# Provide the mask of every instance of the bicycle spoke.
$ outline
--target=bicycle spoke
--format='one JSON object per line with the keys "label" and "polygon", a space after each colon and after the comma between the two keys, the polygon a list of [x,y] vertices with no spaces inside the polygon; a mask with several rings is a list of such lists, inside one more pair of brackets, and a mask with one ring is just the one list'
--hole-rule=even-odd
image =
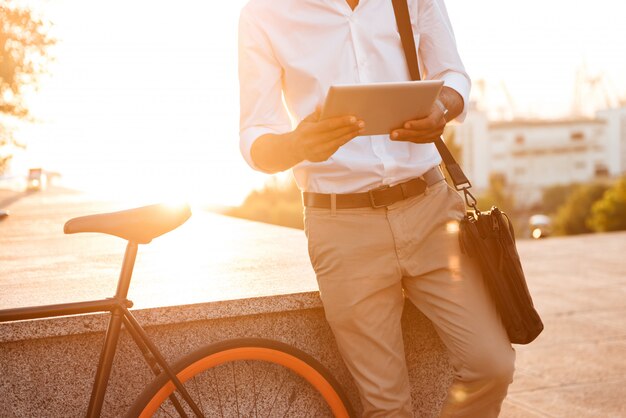
{"label": "bicycle spoke", "polygon": [[306,408],[306,413],[305,413],[303,418],[307,418],[309,415],[311,411],[311,409],[313,405],[313,399],[311,399],[308,403],[307,410]]}
{"label": "bicycle spoke", "polygon": [[249,363],[251,362],[249,361],[245,363],[248,364],[252,371],[253,392],[253,396],[254,408],[255,418],[258,418],[258,407],[257,400],[256,385],[256,381],[254,365]]}
{"label": "bicycle spoke", "polygon": [[200,408],[203,414],[204,416],[205,414],[205,412],[202,400],[202,395],[200,392],[196,378],[196,376],[194,376],[192,380],[194,384],[196,390],[197,398],[198,399]]}
{"label": "bicycle spoke", "polygon": [[288,400],[288,407],[283,416],[283,418],[287,416],[288,413],[296,399],[296,392],[295,388],[292,388],[292,391],[290,396]]}
{"label": "bicycle spoke", "polygon": [[221,418],[224,418],[223,411],[223,407],[221,401],[221,397],[219,389],[219,385],[216,378],[215,374],[215,370],[213,367],[211,370],[212,374],[215,391],[217,395],[218,404]]}
{"label": "bicycle spoke", "polygon": [[[272,404],[270,408],[270,413],[273,410],[276,400],[277,399],[280,392],[281,391],[285,381],[285,377],[283,377],[278,391],[276,393],[272,402]],[[270,414],[269,415],[268,413],[268,418],[270,417]]]}
{"label": "bicycle spoke", "polygon": [[173,417],[173,415],[172,415],[166,411],[163,407],[165,405],[161,405],[159,409],[161,410],[170,417]]}
{"label": "bicycle spoke", "polygon": [[237,392],[237,385],[235,371],[235,364],[231,362],[231,368],[233,379],[234,390],[235,398],[235,402],[237,414],[237,417],[241,416],[240,415],[239,406],[239,402]]}
{"label": "bicycle spoke", "polygon": [[265,372],[264,376],[259,389],[259,394],[263,387],[265,387],[265,383],[269,374],[270,365],[268,364],[264,364]]}

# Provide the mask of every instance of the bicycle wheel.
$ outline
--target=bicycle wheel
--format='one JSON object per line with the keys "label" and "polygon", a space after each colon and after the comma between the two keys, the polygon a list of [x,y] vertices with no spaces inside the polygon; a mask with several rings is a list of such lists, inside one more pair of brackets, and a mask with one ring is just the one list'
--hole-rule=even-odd
{"label": "bicycle wheel", "polygon": [[[245,338],[226,341],[203,347],[177,362],[173,369],[206,417],[348,417],[354,416],[348,400],[336,380],[317,360],[300,350],[280,342],[254,338]],[[179,416],[170,396],[175,390],[173,383],[162,373],[141,394],[131,409],[130,417]],[[191,410],[176,392],[177,397],[186,413],[193,417]]]}

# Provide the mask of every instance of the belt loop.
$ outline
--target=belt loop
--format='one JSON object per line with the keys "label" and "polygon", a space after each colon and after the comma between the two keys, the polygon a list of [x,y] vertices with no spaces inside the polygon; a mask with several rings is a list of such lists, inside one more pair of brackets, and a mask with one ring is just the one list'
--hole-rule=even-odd
{"label": "belt loop", "polygon": [[405,199],[409,196],[407,188],[406,182],[404,182],[400,184],[400,186],[401,190],[403,199]]}
{"label": "belt loop", "polygon": [[332,217],[336,216],[336,195],[335,193],[331,193],[330,196],[331,211],[331,215]]}

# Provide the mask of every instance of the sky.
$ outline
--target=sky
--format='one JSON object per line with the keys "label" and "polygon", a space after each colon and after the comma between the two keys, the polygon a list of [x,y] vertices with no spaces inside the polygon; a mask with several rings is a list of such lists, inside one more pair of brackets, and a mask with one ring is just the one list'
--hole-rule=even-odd
{"label": "sky", "polygon": [[[60,40],[54,51],[55,60],[37,92],[28,98],[32,112],[41,122],[20,128],[19,136],[29,148],[15,159],[14,172],[37,166],[61,172],[67,185],[107,196],[123,197],[131,203],[171,199],[218,205],[238,205],[252,189],[260,187],[269,178],[248,168],[240,155],[238,145],[237,19],[244,0],[233,0],[217,3],[204,0],[146,1],[31,0],[33,7],[54,23],[54,35]],[[611,100],[626,99],[626,28],[620,20],[626,15],[626,5],[617,1],[529,0],[522,2],[487,0],[446,0],[462,58],[474,83],[473,98],[480,98],[492,117],[562,117],[571,114],[577,74],[596,79],[600,97],[606,88]]]}

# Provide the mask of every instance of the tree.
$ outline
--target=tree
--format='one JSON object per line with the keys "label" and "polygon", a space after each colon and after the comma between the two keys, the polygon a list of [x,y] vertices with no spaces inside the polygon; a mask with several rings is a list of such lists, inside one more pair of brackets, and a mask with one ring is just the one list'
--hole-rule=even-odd
{"label": "tree", "polygon": [[[40,76],[45,73],[49,59],[49,47],[56,42],[49,34],[50,23],[38,18],[31,9],[10,0],[0,0],[0,114],[12,116],[23,119],[29,116],[28,108],[24,102],[24,94],[27,88],[36,88]],[[0,126],[0,147],[12,144],[16,145],[12,131],[5,126]],[[4,170],[10,155],[0,156],[0,173]]]}
{"label": "tree", "polygon": [[276,177],[272,177],[261,190],[252,191],[247,197],[241,206],[232,208],[225,212],[226,215],[295,228],[303,229],[303,210],[300,192],[293,178],[290,175],[289,179],[279,179]]}
{"label": "tree", "polygon": [[447,125],[444,131],[443,135],[443,139],[447,147],[459,165],[462,165],[462,144],[458,140],[456,136],[456,131],[455,127]]}
{"label": "tree", "polygon": [[568,198],[579,186],[579,184],[570,184],[568,185],[557,185],[549,187],[543,190],[541,203],[537,209],[538,209],[546,214],[551,215],[557,213],[558,209],[566,202]]}
{"label": "tree", "polygon": [[588,226],[595,231],[602,232],[626,230],[626,176],[621,178],[610,188],[605,192],[601,199],[594,203],[591,209],[591,215],[588,221]]}
{"label": "tree", "polygon": [[607,189],[607,186],[602,184],[587,184],[580,186],[573,191],[558,211],[554,221],[554,226],[556,234],[572,235],[593,232],[586,221],[590,216],[592,205],[601,198]]}
{"label": "tree", "polygon": [[[462,166],[462,149],[461,144],[457,142],[456,135],[456,130],[454,126],[447,125],[444,130],[442,137],[446,146],[458,164]],[[448,170],[444,170],[444,174],[447,182],[449,185],[454,187],[454,184],[447,171]]]}
{"label": "tree", "polygon": [[479,206],[485,210],[489,210],[492,206],[496,206],[506,213],[511,214],[515,211],[515,201],[512,193],[507,189],[506,180],[502,175],[495,174],[490,176],[489,187],[485,192],[478,197]]}

